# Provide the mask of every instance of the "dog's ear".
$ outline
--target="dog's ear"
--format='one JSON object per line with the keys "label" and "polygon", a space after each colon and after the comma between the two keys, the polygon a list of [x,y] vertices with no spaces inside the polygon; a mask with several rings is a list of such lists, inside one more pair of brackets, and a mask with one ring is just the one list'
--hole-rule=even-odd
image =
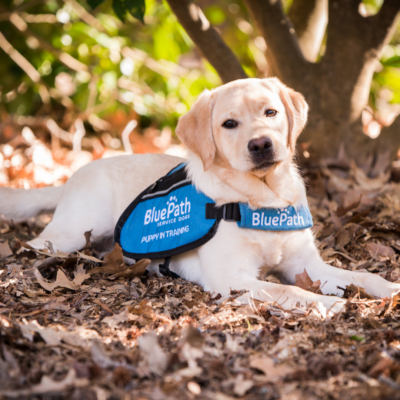
{"label": "dog's ear", "polygon": [[278,86],[280,98],[283,103],[285,107],[288,119],[289,126],[288,139],[288,145],[292,151],[294,151],[297,139],[301,132],[304,128],[306,124],[307,120],[308,112],[309,107],[302,94],[288,87],[282,83],[278,79],[274,79],[274,83]]}
{"label": "dog's ear", "polygon": [[200,157],[203,163],[204,171],[208,170],[211,166],[214,160],[216,151],[212,129],[212,113],[214,104],[213,97],[213,92],[206,90],[200,96],[189,112],[180,117],[176,130],[178,136],[188,149],[192,151]]}

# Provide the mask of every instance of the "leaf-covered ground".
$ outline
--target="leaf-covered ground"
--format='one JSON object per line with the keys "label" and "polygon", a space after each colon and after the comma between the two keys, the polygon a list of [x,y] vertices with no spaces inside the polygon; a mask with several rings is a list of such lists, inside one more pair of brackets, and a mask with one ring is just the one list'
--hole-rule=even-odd
{"label": "leaf-covered ground", "polygon": [[[234,399],[400,399],[400,308],[397,296],[380,300],[372,299],[355,286],[347,288],[346,295],[349,299],[345,311],[332,318],[323,319],[315,307],[285,312],[276,304],[239,305],[235,299],[241,293],[233,293],[227,298],[206,292],[188,281],[145,275],[145,261],[130,268],[123,263],[118,247],[100,263],[98,252],[92,249],[88,233],[86,249],[74,254],[54,254],[51,248],[41,252],[30,250],[25,242],[37,235],[49,220],[49,216],[42,216],[25,224],[0,223],[0,398],[33,399]],[[319,247],[325,260],[335,267],[356,270],[368,270],[392,281],[400,280],[400,185],[390,181],[389,173],[370,180],[357,166],[316,168],[304,171]],[[298,279],[298,285],[314,291],[319,289],[303,276]]]}

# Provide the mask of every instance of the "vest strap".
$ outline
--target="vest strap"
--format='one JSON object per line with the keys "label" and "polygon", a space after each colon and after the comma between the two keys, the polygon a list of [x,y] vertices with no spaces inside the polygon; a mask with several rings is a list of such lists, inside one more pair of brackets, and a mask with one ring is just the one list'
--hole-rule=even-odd
{"label": "vest strap", "polygon": [[166,277],[170,277],[174,279],[176,279],[180,278],[180,276],[172,271],[170,270],[169,266],[171,259],[171,257],[166,257],[163,264],[159,264],[159,271],[162,275]]}
{"label": "vest strap", "polygon": [[241,217],[240,208],[238,203],[227,203],[222,206],[218,206],[214,203],[206,203],[206,219],[215,219],[219,220],[222,219],[229,222],[233,222],[240,221]]}

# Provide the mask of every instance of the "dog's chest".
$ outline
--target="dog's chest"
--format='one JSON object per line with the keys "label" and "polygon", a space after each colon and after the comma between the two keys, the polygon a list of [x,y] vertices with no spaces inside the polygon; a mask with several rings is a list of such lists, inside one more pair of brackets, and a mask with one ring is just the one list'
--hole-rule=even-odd
{"label": "dog's chest", "polygon": [[248,246],[254,248],[254,253],[259,255],[259,264],[260,268],[272,268],[276,266],[281,262],[286,240],[285,239],[285,233],[277,232],[271,232],[248,230],[242,229],[242,233],[246,238],[248,242]]}
{"label": "dog's chest", "polygon": [[229,244],[230,251],[241,255],[246,254],[253,265],[254,263],[260,268],[268,267],[272,268],[276,266],[281,262],[287,239],[289,232],[261,231],[250,229],[239,228],[235,223],[222,221],[215,239],[221,243]]}

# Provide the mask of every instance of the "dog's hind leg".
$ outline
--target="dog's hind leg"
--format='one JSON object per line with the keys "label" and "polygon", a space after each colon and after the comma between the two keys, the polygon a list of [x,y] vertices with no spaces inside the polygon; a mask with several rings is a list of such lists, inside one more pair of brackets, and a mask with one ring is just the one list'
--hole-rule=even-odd
{"label": "dog's hind leg", "polygon": [[69,232],[59,232],[57,227],[53,230],[50,223],[42,233],[36,238],[28,242],[29,245],[36,249],[43,249],[47,247],[48,243],[50,243],[55,251],[70,252],[80,250],[84,247],[86,242],[84,236],[79,235]]}
{"label": "dog's hind leg", "polygon": [[96,243],[113,236],[113,232],[115,221],[112,186],[102,174],[101,168],[89,174],[82,174],[78,172],[65,184],[63,194],[53,216],[52,220],[38,237],[29,243],[32,247],[39,248],[43,248],[46,241],[51,242],[55,250],[59,250],[65,252],[80,250],[84,247],[86,242],[84,236],[85,232],[91,231],[91,237],[92,243]]}
{"label": "dog's hind leg", "polygon": [[100,223],[91,223],[90,220],[83,220],[78,216],[69,218],[70,219],[67,223],[64,218],[54,218],[46,227],[38,237],[28,242],[29,245],[37,249],[42,249],[46,247],[46,242],[50,242],[55,250],[59,250],[63,252],[70,252],[80,250],[84,248],[86,243],[85,232],[91,231],[91,241],[94,245],[99,245],[95,248],[100,248],[107,252],[110,250],[109,241],[105,240],[111,236],[112,236],[113,222],[110,222],[106,228]]}
{"label": "dog's hind leg", "polygon": [[68,201],[62,201],[56,211],[52,220],[38,237],[27,243],[35,248],[44,248],[47,241],[52,243],[54,249],[66,252],[81,250],[86,245],[85,232],[91,231],[91,241],[95,244],[104,242],[105,239],[113,236],[113,228],[115,224],[111,210],[107,206],[107,202],[99,201],[95,204],[88,204],[82,205],[79,209],[71,207]]}

